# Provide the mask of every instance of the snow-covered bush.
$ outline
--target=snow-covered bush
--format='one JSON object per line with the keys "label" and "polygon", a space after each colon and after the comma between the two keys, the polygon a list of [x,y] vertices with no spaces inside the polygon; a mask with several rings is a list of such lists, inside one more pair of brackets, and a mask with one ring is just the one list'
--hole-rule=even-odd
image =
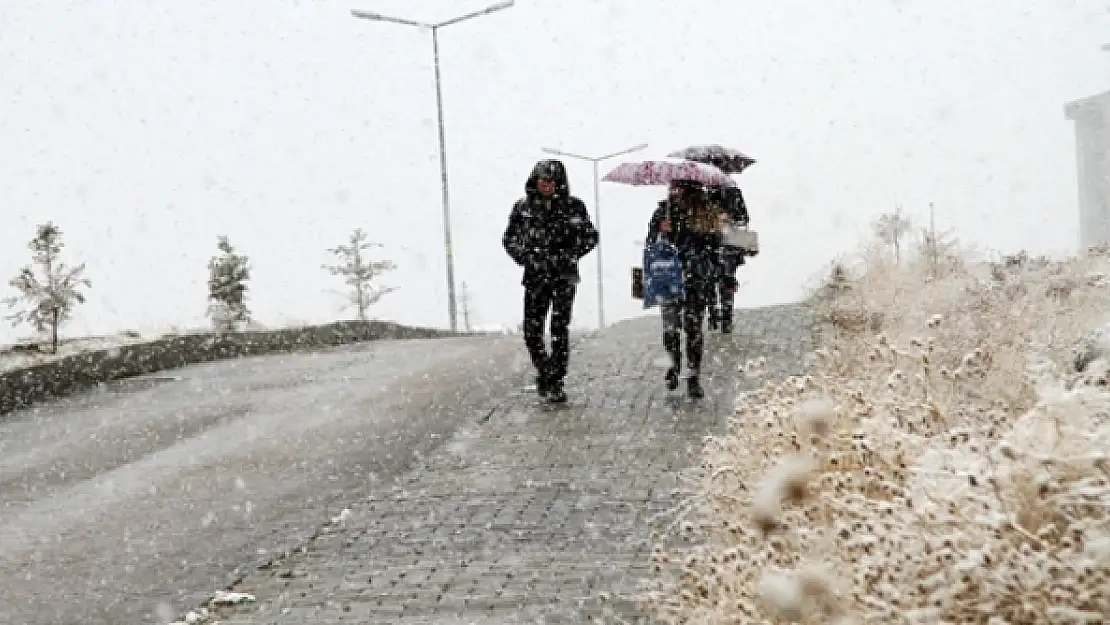
{"label": "snow-covered bush", "polygon": [[1110,394],[1106,393],[1110,340],[1086,332],[1110,318],[1110,255],[1098,249],[1060,262],[1019,254],[987,264],[955,249],[893,261],[889,250],[875,245],[852,263],[842,261],[811,302],[829,330],[805,377],[768,381],[760,362],[748,363],[743,374],[764,378],[760,388],[740,399],[726,435],[707,439],[701,466],[685,474],[689,488],[675,524],[657,538],[653,559],[657,573],[645,598],[657,615],[673,623],[957,623],[1010,624],[1110,622]]}

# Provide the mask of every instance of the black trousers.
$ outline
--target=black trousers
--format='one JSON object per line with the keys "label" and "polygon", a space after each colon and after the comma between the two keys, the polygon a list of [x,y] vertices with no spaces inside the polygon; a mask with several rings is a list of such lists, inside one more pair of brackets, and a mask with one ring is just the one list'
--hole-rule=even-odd
{"label": "black trousers", "polygon": [[714,291],[719,297],[719,319],[728,319],[732,318],[737,280],[735,276],[738,267],[744,263],[743,256],[736,252],[722,251],[721,255],[720,270]]}
{"label": "black trousers", "polygon": [[[525,285],[523,335],[531,360],[538,373],[554,383],[561,382],[567,374],[569,359],[569,326],[571,321],[577,284],[569,279],[555,279]],[[546,322],[550,312],[551,352],[547,352],[544,339]]]}
{"label": "black trousers", "polygon": [[710,294],[715,285],[708,281],[691,281],[687,283],[686,296],[682,301],[663,304],[661,308],[663,331],[663,345],[671,358],[673,367],[681,372],[682,364],[682,334],[685,333],[686,343],[686,360],[692,375],[698,375],[701,367],[704,347],[704,316]]}

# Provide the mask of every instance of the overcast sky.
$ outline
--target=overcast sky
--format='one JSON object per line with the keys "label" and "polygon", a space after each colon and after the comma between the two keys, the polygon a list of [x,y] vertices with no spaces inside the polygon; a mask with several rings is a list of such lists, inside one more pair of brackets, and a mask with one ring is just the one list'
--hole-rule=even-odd
{"label": "overcast sky", "polygon": [[[440,32],[457,277],[469,286],[473,324],[516,324],[521,317],[519,272],[499,246],[508,212],[543,145],[596,155],[647,141],[651,157],[694,143],[717,142],[743,149],[760,161],[740,177],[765,251],[742,270],[741,305],[796,300],[807,280],[838,252],[851,250],[874,216],[899,204],[924,222],[930,200],[936,203],[938,224],[988,248],[1067,252],[1078,242],[1073,128],[1062,107],[1110,86],[1110,60],[1098,49],[1109,33],[1108,2],[1088,0],[777,0],[519,0],[515,7]],[[28,259],[25,246],[37,223],[52,218],[67,235],[69,261],[86,261],[93,287],[67,335],[204,324],[206,262],[223,234],[253,261],[250,303],[260,323],[275,325],[338,319],[337,281],[319,267],[353,227],[366,227],[399,267],[386,281],[401,288],[376,307],[377,316],[415,324],[447,326],[431,35],[413,28],[353,19],[351,7],[435,21],[487,5],[486,0],[142,0],[1,0],[0,5],[0,276],[6,280]],[[664,191],[601,183],[608,320],[644,314],[627,284],[652,207]],[[583,263],[575,326],[596,324],[595,254]],[[595,210],[589,164],[568,162],[572,188]],[[4,324],[0,341],[22,335]]]}

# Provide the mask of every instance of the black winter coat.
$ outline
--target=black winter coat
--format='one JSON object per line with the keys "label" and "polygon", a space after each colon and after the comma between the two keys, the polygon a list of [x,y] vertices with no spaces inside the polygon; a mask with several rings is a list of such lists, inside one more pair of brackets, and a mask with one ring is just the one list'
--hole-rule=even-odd
{"label": "black winter coat", "polygon": [[750,220],[744,197],[740,189],[736,187],[725,188],[715,187],[710,191],[710,201],[719,205],[724,213],[732,220],[742,224],[747,224]]}
{"label": "black winter coat", "polygon": [[524,268],[522,284],[529,286],[560,279],[578,282],[579,278],[578,261],[597,246],[599,235],[591,221],[584,203],[576,197],[558,194],[550,199],[543,198],[537,193],[531,191],[514,205],[502,241],[504,248],[513,261]]}

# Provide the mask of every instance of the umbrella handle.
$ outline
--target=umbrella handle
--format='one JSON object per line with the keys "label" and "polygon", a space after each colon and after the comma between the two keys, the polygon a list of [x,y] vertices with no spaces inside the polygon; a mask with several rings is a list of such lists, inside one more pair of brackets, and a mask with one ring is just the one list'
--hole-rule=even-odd
{"label": "umbrella handle", "polygon": [[[668,238],[672,238],[674,233],[674,222],[672,212],[672,208],[670,200],[667,200],[665,205],[666,207],[663,221],[660,225],[660,234],[668,235]],[[665,224],[666,229],[663,228]]]}

